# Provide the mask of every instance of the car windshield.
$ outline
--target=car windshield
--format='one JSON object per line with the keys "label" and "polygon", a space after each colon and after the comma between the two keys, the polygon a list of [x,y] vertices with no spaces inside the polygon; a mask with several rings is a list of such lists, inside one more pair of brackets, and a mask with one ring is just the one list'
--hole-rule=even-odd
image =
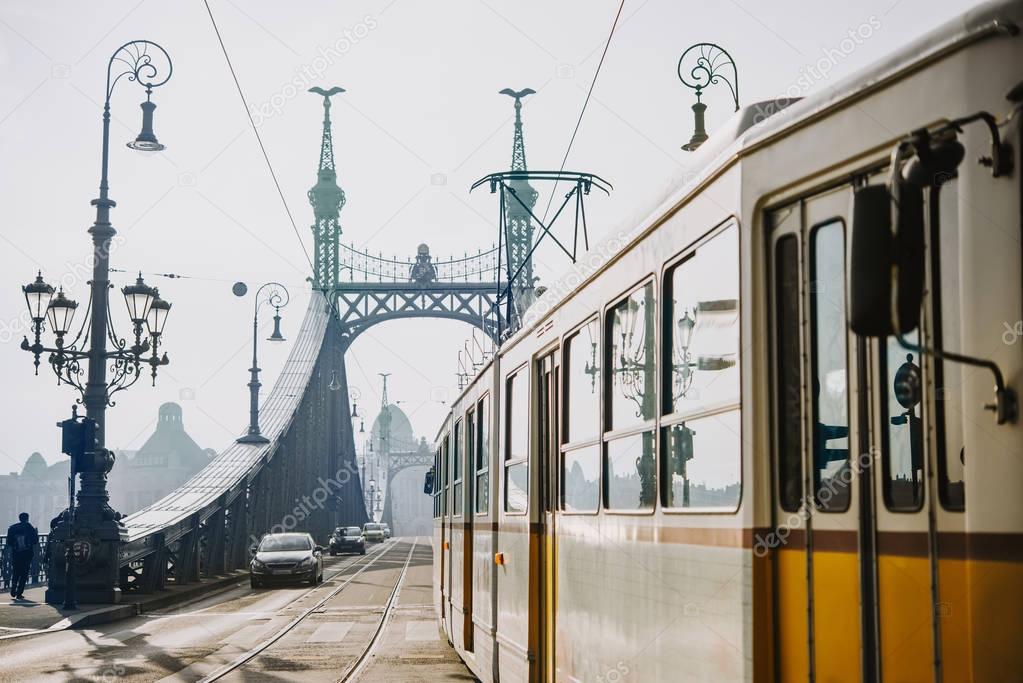
{"label": "car windshield", "polygon": [[295,535],[277,535],[264,537],[261,542],[259,548],[260,552],[292,551],[309,550],[313,547],[307,535]]}
{"label": "car windshield", "polygon": [[352,536],[358,536],[362,534],[361,530],[357,527],[350,527],[345,530],[345,535]]}
{"label": "car windshield", "polygon": [[379,524],[369,523],[365,525],[365,529],[368,530],[378,530],[382,528]]}

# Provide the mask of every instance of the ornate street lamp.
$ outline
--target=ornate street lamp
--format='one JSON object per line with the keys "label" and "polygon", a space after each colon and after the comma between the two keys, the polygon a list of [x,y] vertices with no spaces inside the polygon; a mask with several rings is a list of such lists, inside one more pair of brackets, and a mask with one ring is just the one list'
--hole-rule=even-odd
{"label": "ornate street lamp", "polygon": [[[651,285],[647,285],[638,297],[636,292],[616,308],[613,315],[612,338],[608,365],[611,371],[610,378],[613,386],[617,385],[621,394],[637,406],[636,417],[645,420],[653,419],[655,410],[655,381],[654,370],[655,336],[654,299]],[[636,472],[640,480],[639,504],[652,507],[655,494],[655,440],[652,432],[644,431],[642,435],[642,452],[635,462]]]}
{"label": "ornate street lamp", "polygon": [[685,309],[683,315],[676,323],[675,347],[673,356],[678,362],[673,362],[672,384],[673,398],[677,399],[685,396],[691,386],[694,376],[693,369],[695,365],[692,360],[691,346],[693,333],[696,325],[696,309],[694,308],[691,315],[689,309]]}
{"label": "ornate street lamp", "polygon": [[681,147],[686,151],[694,151],[708,139],[705,127],[705,112],[708,106],[701,102],[702,91],[708,86],[723,82],[729,87],[735,106],[735,111],[739,111],[737,67],[730,54],[718,45],[711,43],[698,43],[689,47],[682,55],[679,61],[677,71],[680,81],[687,87],[695,91],[697,102],[692,106],[695,121],[694,132],[689,142]]}
{"label": "ornate street lamp", "polygon": [[[250,422],[247,434],[237,439],[238,444],[269,444],[269,439],[262,435],[259,424],[259,390],[261,386],[257,355],[258,333],[258,315],[260,306],[265,303],[274,307],[274,329],[267,341],[276,342],[284,341],[280,328],[280,310],[290,302],[290,293],[281,283],[270,282],[262,285],[256,292],[254,304],[253,327],[253,353],[248,386],[250,391]],[[232,287],[235,295],[241,297],[249,291],[244,283],[238,282]]]}
{"label": "ornate street lamp", "polygon": [[[110,508],[106,480],[115,458],[105,447],[105,413],[113,395],[132,386],[139,379],[142,364],[150,364],[155,382],[157,367],[169,363],[167,356],[157,356],[156,347],[163,320],[143,338],[143,326],[155,300],[154,292],[141,279],[123,290],[136,341],[132,346],[115,331],[109,308],[110,243],[116,232],[110,221],[110,209],[117,205],[108,195],[110,104],[114,88],[123,77],[144,87],[147,95],[143,108],[143,131],[128,147],[149,151],[163,149],[151,131],[154,105],[150,100],[153,89],[166,84],[174,70],[167,51],[149,40],[135,40],[122,45],[109,57],[102,120],[102,152],[99,197],[91,202],[96,208],[96,219],[89,231],[93,245],[93,266],[86,316],[74,337],[69,339],[78,303],[46,284],[40,271],[35,281],[23,287],[32,323],[33,343],[26,336],[20,347],[33,354],[36,373],[44,353],[59,382],[76,388],[81,395],[79,403],[84,404],[91,437],[78,456],[72,452],[68,511],[49,536],[54,547],[48,568],[49,585],[46,595],[47,602],[64,601],[65,607],[74,608],[76,587],[83,602],[118,602],[120,598],[119,577],[119,549],[125,533],[119,514]],[[53,346],[44,346],[41,335],[47,323],[55,338]],[[81,491],[75,500],[75,475],[81,475]]]}

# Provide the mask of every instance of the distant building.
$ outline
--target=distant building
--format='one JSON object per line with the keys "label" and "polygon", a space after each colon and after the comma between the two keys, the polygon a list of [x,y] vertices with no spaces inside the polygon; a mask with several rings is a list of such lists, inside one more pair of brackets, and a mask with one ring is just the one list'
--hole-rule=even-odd
{"label": "distant building", "polygon": [[[160,406],[156,430],[138,451],[116,451],[116,462],[109,479],[111,506],[123,514],[129,514],[161,498],[189,479],[207,464],[216,452],[200,448],[184,430],[181,407],[175,403],[166,403]],[[0,476],[0,525],[13,523],[20,512],[28,512],[33,523],[43,532],[49,531],[49,521],[67,507],[69,462],[66,457],[49,466],[40,453],[33,453],[27,460],[21,471]]]}
{"label": "distant building", "polygon": [[129,514],[155,502],[184,483],[204,467],[210,460],[215,451],[202,449],[184,430],[182,410],[178,403],[169,402],[160,406],[156,430],[136,453],[131,458],[119,458],[109,478],[109,487],[112,507],[124,514]]}
{"label": "distant building", "polygon": [[[381,520],[390,507],[390,522],[393,535],[402,536],[429,535],[432,531],[432,498],[422,493],[425,474],[430,467],[424,466],[405,467],[395,475],[388,491],[381,486],[386,479],[388,465],[391,458],[410,453],[429,453],[429,446],[424,439],[416,439],[410,421],[402,409],[396,403],[382,406],[372,426],[369,439],[364,452],[365,461],[363,484],[367,501],[371,504],[370,518]],[[369,492],[370,481],[381,489],[376,501],[372,501]]]}
{"label": "distant building", "polygon": [[48,532],[50,520],[68,505],[68,488],[69,464],[66,459],[53,465],[47,465],[46,461],[40,453],[34,452],[29,456],[20,472],[12,472],[7,475],[0,475],[0,525],[7,526],[17,521],[17,515],[22,512],[29,513],[31,522],[43,533]]}

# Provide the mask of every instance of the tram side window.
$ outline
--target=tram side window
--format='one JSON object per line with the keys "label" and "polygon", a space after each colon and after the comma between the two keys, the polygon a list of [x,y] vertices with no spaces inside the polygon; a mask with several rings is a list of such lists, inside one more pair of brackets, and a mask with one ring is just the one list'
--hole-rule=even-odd
{"label": "tram side window", "polygon": [[452,502],[452,512],[453,516],[460,516],[462,513],[462,461],[461,441],[462,437],[462,420],[460,419],[455,422],[453,433],[452,444],[452,457],[451,457],[453,473]]}
{"label": "tram side window", "polygon": [[476,409],[477,420],[475,454],[476,453],[474,468],[475,472],[475,513],[482,514],[489,512],[489,463],[490,441],[489,431],[490,425],[489,397],[485,396],[478,401]]}
{"label": "tram side window", "polygon": [[[956,363],[935,360],[935,408],[939,499],[946,509],[960,511],[965,510],[965,448],[963,418],[965,414],[963,396],[964,366]],[[936,257],[932,259],[934,278],[937,282],[934,295],[936,300],[935,313],[937,318],[935,346],[953,351],[964,348],[961,337],[959,293],[960,289],[958,199],[958,181],[954,179],[942,185],[938,196],[940,235]]]}
{"label": "tram side window", "polygon": [[450,463],[449,459],[450,451],[450,436],[446,434],[443,440],[442,451],[442,455],[443,487],[441,492],[442,502],[442,515],[446,516],[448,514],[449,504],[448,502],[450,490]]}
{"label": "tram side window", "polygon": [[662,500],[665,508],[737,508],[740,496],[741,462],[739,356],[739,246],[737,226],[731,225],[702,245],[666,273],[663,322],[664,398],[665,413]]}
{"label": "tram side window", "polygon": [[505,456],[505,482],[504,511],[511,513],[526,513],[528,502],[529,480],[528,450],[530,426],[529,419],[528,384],[526,371],[520,371],[508,378],[506,385]]}
{"label": "tram side window", "polygon": [[844,281],[845,274],[844,224],[840,221],[833,221],[815,228],[811,235],[811,277],[810,298],[812,346],[812,462],[814,497],[820,509],[828,511],[845,511],[849,506],[850,490],[847,343]]}
{"label": "tram side window", "polygon": [[642,428],[653,419],[657,403],[655,391],[655,303],[653,282],[648,282],[637,289],[608,311],[606,321],[605,366],[608,370],[605,375],[606,394],[609,398],[606,416],[609,430],[635,429],[636,431],[606,439],[604,467],[604,500],[606,509],[626,511],[653,509],[656,485],[655,445],[654,430]]}
{"label": "tram side window", "polygon": [[465,492],[467,497],[465,508],[466,514],[472,514],[475,510],[474,496],[475,490],[475,478],[478,431],[477,413],[474,405],[466,412],[465,423],[465,446],[464,469]]}
{"label": "tram side window", "polygon": [[802,415],[800,351],[799,286],[800,275],[798,238],[794,235],[786,235],[778,240],[775,247],[775,298],[776,416],[778,488],[779,503],[783,510],[794,513],[800,509],[803,492],[803,483],[801,463],[801,427]]}
{"label": "tram side window", "polygon": [[442,515],[442,506],[443,484],[442,476],[443,469],[442,448],[438,447],[435,457],[436,465],[434,479],[434,492],[436,515],[439,519]]}
{"label": "tram side window", "polygon": [[[885,417],[882,448],[883,495],[887,509],[906,512],[919,510],[923,503],[924,493],[924,456],[922,414],[919,389],[922,385],[918,355],[907,351],[892,337],[888,337],[886,352],[881,364],[881,373],[886,389],[882,393],[882,413]],[[913,344],[920,342],[917,330],[904,336]]]}
{"label": "tram side window", "polygon": [[563,362],[564,374],[564,422],[561,470],[561,509],[570,512],[597,512],[599,503],[600,467],[599,423],[599,391],[600,385],[599,328],[598,321],[593,319],[565,341]]}

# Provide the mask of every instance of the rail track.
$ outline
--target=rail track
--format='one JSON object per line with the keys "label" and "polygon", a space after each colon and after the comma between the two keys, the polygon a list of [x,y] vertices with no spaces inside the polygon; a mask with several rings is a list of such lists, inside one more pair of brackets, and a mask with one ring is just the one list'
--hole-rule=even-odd
{"label": "rail track", "polygon": [[[213,671],[201,679],[201,683],[211,683],[222,679],[232,673],[242,669],[253,660],[269,651],[283,638],[353,583],[355,579],[385,557],[400,548],[401,542],[391,541],[376,552],[361,558],[338,569],[328,580],[332,579],[357,567],[356,571],[344,579],[341,583],[270,636],[228,663]],[[376,647],[391,615],[418,541],[413,539],[402,567],[386,602],[379,621],[369,641],[356,659],[343,675],[338,679],[338,683],[346,683],[357,680]],[[312,588],[300,597],[298,601],[323,587],[319,586]]]}

